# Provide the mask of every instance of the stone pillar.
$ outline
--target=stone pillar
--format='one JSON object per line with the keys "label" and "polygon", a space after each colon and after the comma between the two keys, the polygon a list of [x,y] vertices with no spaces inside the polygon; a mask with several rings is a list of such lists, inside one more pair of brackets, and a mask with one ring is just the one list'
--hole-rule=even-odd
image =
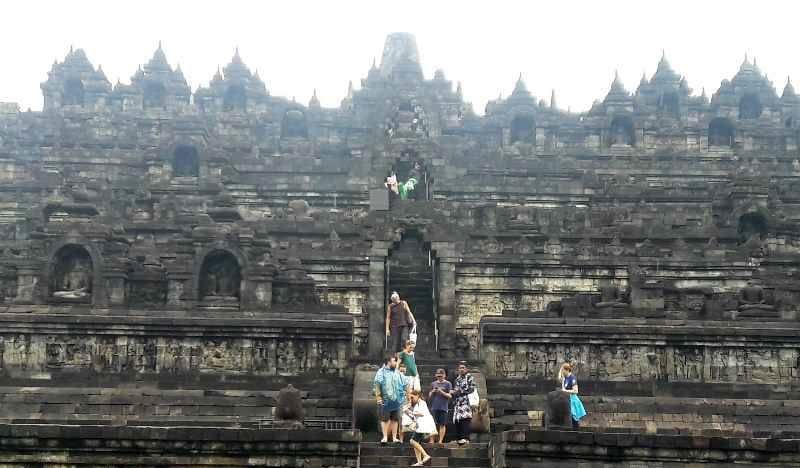
{"label": "stone pillar", "polygon": [[385,264],[390,242],[384,241],[373,241],[369,257],[369,273],[368,277],[369,287],[367,304],[368,322],[368,353],[371,358],[379,358],[384,350],[385,340],[385,314],[387,301],[385,289]]}
{"label": "stone pillar", "polygon": [[272,264],[267,266],[255,268],[248,274],[242,289],[245,293],[242,298],[242,307],[244,308],[265,311],[271,309],[272,301],[273,282],[276,270]]}
{"label": "stone pillar", "polygon": [[167,292],[167,305],[172,306],[181,307],[185,304],[184,299],[185,295],[191,288],[191,273],[187,272],[167,272],[168,289]]}
{"label": "stone pillar", "polygon": [[22,304],[32,304],[36,303],[35,291],[39,280],[39,273],[41,269],[39,266],[24,266],[20,265],[17,269],[17,295],[15,299],[15,303]]}
{"label": "stone pillar", "polygon": [[126,304],[126,291],[127,275],[123,270],[116,268],[111,269],[107,269],[104,274],[106,292],[108,301],[107,305],[114,306],[122,306]]}
{"label": "stone pillar", "polygon": [[450,358],[455,357],[456,319],[456,306],[455,287],[456,283],[455,266],[457,260],[455,256],[453,244],[448,242],[432,242],[432,248],[435,252],[438,261],[436,282],[438,303],[437,305],[439,340],[439,348],[441,356]]}

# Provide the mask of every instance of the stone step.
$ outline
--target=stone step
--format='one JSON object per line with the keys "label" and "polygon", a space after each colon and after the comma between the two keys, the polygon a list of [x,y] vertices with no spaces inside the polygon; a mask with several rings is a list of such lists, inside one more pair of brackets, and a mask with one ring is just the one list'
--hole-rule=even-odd
{"label": "stone step", "polygon": [[[487,456],[487,444],[482,444],[472,443],[464,447],[457,447],[455,443],[448,442],[443,449],[436,444],[423,443],[422,445],[431,456],[438,457],[467,458],[480,458]],[[365,442],[361,444],[361,456],[403,456],[408,455],[409,445],[407,442],[398,447],[390,444],[386,446],[365,446]]]}
{"label": "stone step", "polygon": [[[432,467],[455,467],[459,468],[476,467],[490,467],[488,458],[474,458],[464,459],[458,458],[438,457],[432,456],[431,460],[424,466]],[[417,462],[416,459],[412,454],[407,456],[387,457],[369,457],[361,456],[360,461],[361,468],[372,467],[378,467],[397,466],[408,467]],[[410,454],[412,450],[410,447],[407,450]]]}
{"label": "stone step", "polygon": [[[472,443],[463,447],[451,442],[442,447],[424,442],[423,446],[432,459],[425,466],[442,467],[475,468],[490,467],[487,443]],[[360,447],[360,464],[361,468],[376,467],[409,466],[416,462],[412,449],[407,442],[400,445],[390,445],[382,446],[377,442],[361,442]]]}

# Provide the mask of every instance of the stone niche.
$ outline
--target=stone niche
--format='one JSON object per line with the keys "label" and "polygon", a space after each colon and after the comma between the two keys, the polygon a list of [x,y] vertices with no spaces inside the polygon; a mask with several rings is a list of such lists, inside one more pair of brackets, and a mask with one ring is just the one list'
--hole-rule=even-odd
{"label": "stone niche", "polygon": [[70,303],[91,303],[94,284],[94,269],[92,259],[87,249],[74,243],[60,248],[53,257],[50,268],[49,297],[51,301]]}
{"label": "stone niche", "polygon": [[211,305],[225,305],[238,306],[241,298],[242,272],[237,258],[231,253],[225,250],[213,250],[204,259],[200,271],[198,281],[198,295],[201,302]]}

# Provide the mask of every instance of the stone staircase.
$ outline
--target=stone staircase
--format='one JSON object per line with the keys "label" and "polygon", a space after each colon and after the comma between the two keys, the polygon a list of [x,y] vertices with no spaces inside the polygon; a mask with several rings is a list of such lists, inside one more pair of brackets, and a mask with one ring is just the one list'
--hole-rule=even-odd
{"label": "stone staircase", "polygon": [[429,261],[429,250],[418,236],[411,235],[404,238],[398,248],[392,250],[389,260],[389,290],[398,291],[402,299],[408,302],[418,324],[417,354],[423,356],[432,356],[436,348],[435,333],[435,319],[433,299],[433,284],[432,271]]}
{"label": "stone staircase", "polygon": [[[488,443],[474,443],[464,447],[460,447],[452,443],[445,444],[444,448],[439,447],[438,444],[426,444],[422,445],[432,458],[425,466],[432,467],[483,468],[491,467],[488,452]],[[361,442],[360,447],[360,468],[408,467],[417,462],[413,450],[407,442],[396,446],[390,445],[382,446],[377,442]]]}

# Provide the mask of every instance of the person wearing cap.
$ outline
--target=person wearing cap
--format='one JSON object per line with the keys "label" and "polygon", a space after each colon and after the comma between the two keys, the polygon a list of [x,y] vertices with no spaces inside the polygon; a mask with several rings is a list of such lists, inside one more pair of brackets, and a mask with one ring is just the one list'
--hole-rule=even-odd
{"label": "person wearing cap", "polygon": [[436,436],[438,435],[438,444],[443,445],[446,432],[448,410],[449,402],[451,398],[452,384],[446,380],[446,373],[444,369],[438,368],[435,374],[435,379],[431,384],[431,388],[429,392],[430,409],[437,428],[437,434],[432,434],[429,443],[435,443]]}
{"label": "person wearing cap", "polygon": [[409,336],[409,331],[416,326],[416,321],[407,302],[401,299],[398,293],[395,290],[390,297],[390,302],[387,308],[385,326],[386,335],[389,339],[388,346],[388,351],[397,353],[402,350]]}

